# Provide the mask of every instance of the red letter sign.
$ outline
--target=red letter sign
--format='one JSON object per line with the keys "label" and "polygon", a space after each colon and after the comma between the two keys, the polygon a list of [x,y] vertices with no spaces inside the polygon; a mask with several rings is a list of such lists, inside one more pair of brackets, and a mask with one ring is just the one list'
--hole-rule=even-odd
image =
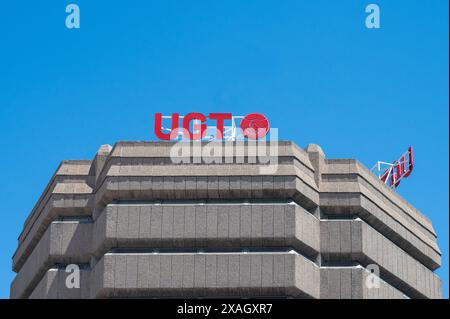
{"label": "red letter sign", "polygon": [[224,121],[232,119],[232,114],[230,113],[210,113],[209,116],[210,119],[215,120],[216,120],[216,124],[217,132],[216,138],[221,139],[223,138],[224,132]]}
{"label": "red letter sign", "polygon": [[245,116],[242,121],[240,125],[244,136],[251,139],[258,139],[266,136],[269,130],[269,121],[264,115],[256,113],[252,113]]}
{"label": "red letter sign", "polygon": [[[197,140],[201,138],[205,135],[206,131],[206,124],[203,124],[206,120],[206,118],[203,114],[199,113],[190,113],[183,117],[183,132],[185,137],[190,139],[193,140]],[[203,123],[200,125],[200,134],[193,134],[190,129],[190,124],[191,120],[199,120]]]}
{"label": "red letter sign", "polygon": [[[209,113],[209,120],[216,121],[215,129],[216,129],[215,139],[227,139],[235,140],[237,133],[235,119],[242,118],[240,126],[243,137],[251,139],[259,139],[265,137],[269,131],[269,121],[264,115],[257,113],[253,113],[249,114],[244,117],[233,117],[231,113]],[[155,113],[155,125],[154,130],[156,137],[162,140],[171,140],[180,138],[181,134],[185,139],[196,140],[204,139],[208,129],[215,128],[207,125],[207,117],[201,113],[193,112],[182,117],[182,132],[179,132],[179,121],[180,117],[178,113],[173,113],[171,118],[172,122],[172,126],[170,130],[162,126],[163,117],[161,113]],[[228,130],[225,133],[225,120],[231,120],[232,122]],[[214,135],[208,133],[207,139],[211,139]],[[191,121],[195,122],[191,130]],[[163,133],[163,131],[170,131],[170,133]]]}
{"label": "red letter sign", "polygon": [[393,163],[393,165],[382,174],[380,178],[383,182],[394,188],[398,187],[398,186],[403,178],[407,178],[412,172],[414,166],[413,151],[412,147],[409,147],[407,152],[400,157],[400,159]]}
{"label": "red letter sign", "polygon": [[165,140],[170,140],[176,138],[177,134],[178,134],[179,120],[179,114],[177,113],[173,113],[172,116],[172,125],[171,132],[169,133],[162,133],[162,114],[160,113],[156,113],[155,116],[155,123],[154,132],[156,136],[160,139]]}

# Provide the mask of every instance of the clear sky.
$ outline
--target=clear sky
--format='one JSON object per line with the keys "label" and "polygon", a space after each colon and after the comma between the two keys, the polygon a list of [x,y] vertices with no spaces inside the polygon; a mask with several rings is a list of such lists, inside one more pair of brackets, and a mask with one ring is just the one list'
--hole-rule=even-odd
{"label": "clear sky", "polygon": [[[121,140],[153,140],[153,113],[158,112],[229,112],[243,114],[257,111],[266,114],[273,127],[278,127],[280,139],[293,141],[302,146],[312,143],[320,144],[328,158],[355,158],[370,167],[378,160],[393,161],[411,145],[415,148],[416,166],[412,175],[400,185],[398,192],[433,221],[443,255],[443,267],[437,271],[443,281],[444,296],[448,297],[449,227],[449,185],[448,0],[327,1],[309,0],[258,0],[132,1],[74,0],[81,9],[81,29],[71,31],[65,27],[65,7],[70,1],[4,1],[0,6],[0,116],[2,184],[0,195],[0,297],[8,297],[12,278],[11,260],[23,222],[62,159],[91,159],[100,145]],[[365,28],[365,5],[376,2],[381,8],[381,30]]]}

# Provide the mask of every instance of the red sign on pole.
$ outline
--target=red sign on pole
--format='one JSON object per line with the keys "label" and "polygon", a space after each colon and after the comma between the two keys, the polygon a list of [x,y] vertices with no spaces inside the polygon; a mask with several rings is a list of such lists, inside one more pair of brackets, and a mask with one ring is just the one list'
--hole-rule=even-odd
{"label": "red sign on pole", "polygon": [[409,177],[413,169],[414,165],[414,158],[413,149],[410,145],[407,152],[404,153],[398,160],[391,164],[382,162],[378,162],[374,168],[377,167],[379,172],[381,169],[381,165],[387,165],[389,166],[379,177],[381,181],[393,188],[397,188],[403,178]]}

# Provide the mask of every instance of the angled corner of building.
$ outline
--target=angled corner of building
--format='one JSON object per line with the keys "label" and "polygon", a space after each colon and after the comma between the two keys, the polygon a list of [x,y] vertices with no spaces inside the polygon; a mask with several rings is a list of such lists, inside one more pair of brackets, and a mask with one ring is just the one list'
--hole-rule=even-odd
{"label": "angled corner of building", "polygon": [[[431,222],[396,193],[389,188],[357,161],[352,159],[328,159],[316,144],[303,149],[291,142],[272,143],[266,150],[268,159],[276,159],[276,169],[268,169],[273,162],[254,157],[252,148],[245,143],[243,155],[235,149],[230,153],[223,152],[220,163],[212,158],[203,158],[202,163],[188,162],[190,156],[174,155],[172,142],[117,142],[112,149],[109,145],[102,146],[92,161],[62,161],[24,224],[13,259],[13,269],[17,274],[11,285],[11,298],[118,298],[141,297],[270,297],[301,298],[441,298],[441,282],[434,272],[441,264],[441,256]],[[80,288],[70,288],[66,266],[72,264],[79,266]],[[218,143],[222,148],[236,143]]]}

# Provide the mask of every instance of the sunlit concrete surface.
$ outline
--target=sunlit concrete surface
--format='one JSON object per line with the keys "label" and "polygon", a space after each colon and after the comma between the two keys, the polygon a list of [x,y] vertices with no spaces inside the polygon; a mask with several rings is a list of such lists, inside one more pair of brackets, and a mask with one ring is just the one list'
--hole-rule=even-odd
{"label": "sunlit concrete surface", "polygon": [[[81,298],[204,297],[361,298],[441,298],[441,281],[433,272],[441,265],[441,256],[431,221],[373,175],[356,159],[327,159],[319,146],[310,144],[305,150],[290,142],[278,142],[276,155],[277,169],[269,175],[261,173],[267,162],[249,160],[250,150],[243,156],[233,153],[221,163],[211,163],[207,159],[200,163],[178,163],[171,158],[172,142],[118,142],[112,147],[103,145],[92,160],[62,161],[24,224],[11,265],[17,274],[11,285],[11,298]],[[65,267],[76,263],[80,268],[80,288],[67,288]],[[374,264],[379,270],[379,276],[370,273]],[[369,285],[376,278],[377,286]]]}

